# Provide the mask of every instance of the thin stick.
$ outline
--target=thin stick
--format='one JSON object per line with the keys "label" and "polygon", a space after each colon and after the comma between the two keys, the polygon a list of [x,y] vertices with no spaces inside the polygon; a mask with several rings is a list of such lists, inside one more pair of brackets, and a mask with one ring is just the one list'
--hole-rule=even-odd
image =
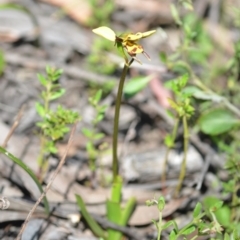
{"label": "thin stick", "polygon": [[57,167],[49,181],[49,182],[45,189],[35,204],[29,213],[23,224],[17,237],[16,240],[21,240],[21,236],[27,225],[27,224],[32,216],[37,207],[45,196],[48,191],[50,188],[53,182],[61,169],[65,162],[66,157],[72,143],[74,134],[76,129],[77,122],[76,122],[73,127],[71,131],[67,146],[66,150],[59,163],[58,167]]}
{"label": "thin stick", "polygon": [[14,122],[9,132],[2,145],[3,148],[6,148],[7,146],[7,144],[9,140],[13,134],[15,130],[19,124],[21,117],[22,119],[24,108],[25,110],[25,105],[23,105],[20,109]]}

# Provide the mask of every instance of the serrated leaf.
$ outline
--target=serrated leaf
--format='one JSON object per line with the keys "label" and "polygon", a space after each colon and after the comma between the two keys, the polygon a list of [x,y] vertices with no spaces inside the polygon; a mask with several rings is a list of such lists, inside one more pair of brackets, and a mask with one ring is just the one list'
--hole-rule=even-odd
{"label": "serrated leaf", "polygon": [[222,109],[217,109],[203,115],[199,120],[199,124],[200,128],[202,131],[203,132],[210,135],[218,135],[229,131],[235,126],[239,124],[239,119],[235,118],[235,116],[230,112],[226,110]]}
{"label": "serrated leaf", "polygon": [[145,88],[151,79],[152,79],[151,76],[144,77],[140,76],[142,77],[136,77],[131,79],[125,84],[123,92],[124,92],[124,96],[127,100],[128,99],[132,97]]}

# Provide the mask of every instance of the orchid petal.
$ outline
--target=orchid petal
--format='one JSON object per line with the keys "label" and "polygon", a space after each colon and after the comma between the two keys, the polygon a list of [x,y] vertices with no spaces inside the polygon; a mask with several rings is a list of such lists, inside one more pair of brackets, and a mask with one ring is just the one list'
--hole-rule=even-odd
{"label": "orchid petal", "polygon": [[103,26],[92,30],[94,33],[107,39],[114,42],[116,40],[116,36],[115,32],[111,29],[105,26]]}
{"label": "orchid petal", "polygon": [[146,38],[146,37],[150,36],[156,32],[156,30],[151,30],[153,31],[149,31],[142,33],[142,38]]}

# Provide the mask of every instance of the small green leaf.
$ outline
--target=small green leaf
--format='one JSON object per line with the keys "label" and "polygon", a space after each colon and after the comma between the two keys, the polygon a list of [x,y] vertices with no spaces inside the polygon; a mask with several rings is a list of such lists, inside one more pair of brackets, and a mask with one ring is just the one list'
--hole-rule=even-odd
{"label": "small green leaf", "polygon": [[195,226],[192,226],[188,227],[189,228],[182,230],[184,231],[180,231],[181,234],[184,235],[188,235],[195,231],[196,229],[196,227]]}
{"label": "small green leaf", "polygon": [[165,52],[160,52],[160,58],[163,63],[166,64],[168,60],[167,56]]}
{"label": "small green leaf", "polygon": [[104,133],[99,133],[95,134],[93,138],[94,140],[98,140],[102,139],[105,135]]}
{"label": "small green leaf", "polygon": [[93,98],[94,103],[97,104],[98,104],[101,99],[102,95],[102,90],[98,90],[94,97]]}
{"label": "small green leaf", "polygon": [[63,96],[66,90],[64,89],[60,89],[56,92],[52,93],[52,94],[49,99],[52,100],[54,100],[61,97],[62,96]]}
{"label": "small green leaf", "polygon": [[215,212],[222,207],[223,203],[223,201],[220,201],[216,202],[212,207],[211,205],[210,211]]}
{"label": "small green leaf", "polygon": [[[215,197],[211,196],[208,196],[203,199],[204,208],[207,210],[205,211],[212,210],[217,219],[220,224],[226,227],[228,227],[231,222],[231,212],[230,208],[226,205],[221,206],[222,202],[223,201],[219,201],[219,199]],[[209,216],[211,215],[209,214],[208,214]]]}
{"label": "small green leaf", "polygon": [[41,74],[37,74],[37,76],[40,82],[43,86],[46,86],[47,84],[47,79]]}
{"label": "small green leaf", "polygon": [[172,4],[170,5],[171,9],[171,13],[175,21],[178,25],[182,25],[182,21],[180,19],[178,11],[174,4]]}
{"label": "small green leaf", "polygon": [[188,96],[194,95],[195,98],[195,94],[200,93],[198,92],[202,92],[198,87],[194,86],[186,86],[183,90],[182,92],[185,94],[190,95]]}
{"label": "small green leaf", "polygon": [[178,82],[177,83],[181,91],[184,87],[185,87],[189,79],[189,75],[187,73],[178,78]]}
{"label": "small green leaf", "polygon": [[52,75],[52,74],[54,70],[53,68],[48,65],[47,65],[45,70],[48,75]]}
{"label": "small green leaf", "polygon": [[169,240],[176,240],[177,239],[177,235],[175,231],[176,230],[172,230],[169,236]]}
{"label": "small green leaf", "polygon": [[169,221],[162,226],[162,230],[164,230],[171,226],[172,225],[174,225],[173,221]]}
{"label": "small green leaf", "polygon": [[40,117],[44,118],[46,114],[45,110],[43,105],[38,102],[36,102],[35,106],[36,110]]}
{"label": "small green leaf", "polygon": [[129,99],[145,88],[149,82],[152,78],[151,76],[144,77],[140,76],[142,77],[136,77],[131,79],[125,84],[123,92],[124,92],[124,97],[127,99]]}
{"label": "small green leaf", "polygon": [[174,146],[174,142],[172,136],[169,134],[168,133],[165,137],[164,142],[165,144],[168,148],[172,148]]}
{"label": "small green leaf", "polygon": [[163,85],[167,88],[171,89],[175,94],[179,94],[183,89],[186,85],[189,79],[189,73],[188,75],[187,73],[177,78],[170,80],[169,80]]}
{"label": "small green leaf", "polygon": [[198,202],[195,207],[193,213],[193,217],[196,218],[198,217],[201,212],[202,206],[200,202]]}
{"label": "small green leaf", "polygon": [[95,123],[99,123],[104,117],[104,114],[98,114],[95,120]]}
{"label": "small green leaf", "polygon": [[164,197],[161,196],[158,200],[158,207],[159,211],[163,211],[163,210],[165,206],[165,201]]}
{"label": "small green leaf", "polygon": [[92,142],[90,141],[88,141],[86,145],[87,152],[90,154],[91,154],[92,157],[94,157],[96,152],[95,148]]}
{"label": "small green leaf", "polygon": [[206,114],[202,115],[200,119],[199,120],[199,125],[201,130],[205,133],[211,135],[217,135],[230,131],[233,127],[238,125],[240,123],[239,119],[235,118],[233,114],[230,112],[226,110],[222,109],[216,109],[212,111],[211,111]]}
{"label": "small green leaf", "polygon": [[58,69],[55,71],[55,75],[61,76],[63,73],[63,69]]}
{"label": "small green leaf", "polygon": [[83,128],[82,130],[82,134],[83,133],[85,137],[90,138],[92,138],[93,134],[94,134],[92,130],[87,128]]}

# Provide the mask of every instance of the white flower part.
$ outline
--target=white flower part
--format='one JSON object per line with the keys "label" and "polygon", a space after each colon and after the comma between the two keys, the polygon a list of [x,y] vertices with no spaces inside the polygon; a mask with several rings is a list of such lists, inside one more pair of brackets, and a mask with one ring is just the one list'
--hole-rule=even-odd
{"label": "white flower part", "polygon": [[111,41],[115,42],[116,36],[115,32],[111,29],[105,26],[103,26],[92,30],[94,33],[107,39]]}

